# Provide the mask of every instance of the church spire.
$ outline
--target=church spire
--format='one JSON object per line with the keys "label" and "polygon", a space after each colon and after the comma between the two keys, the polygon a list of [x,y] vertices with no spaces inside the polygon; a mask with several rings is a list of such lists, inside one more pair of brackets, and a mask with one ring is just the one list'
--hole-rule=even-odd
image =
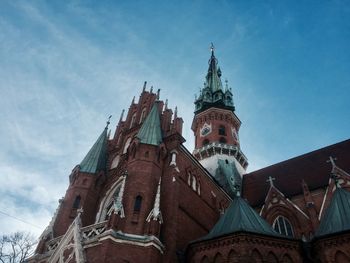
{"label": "church spire", "polygon": [[218,61],[215,55],[214,50],[214,46],[215,45],[211,44],[211,56],[208,63],[209,65],[207,73],[205,78],[204,87],[200,92],[198,97],[195,101],[196,108],[195,113],[199,113],[211,107],[226,109],[233,111],[235,110],[233,103],[233,100],[231,91],[227,89],[225,90],[222,83],[221,79],[222,73],[220,68],[218,65]]}
{"label": "church spire", "polygon": [[108,120],[107,125],[97,140],[87,154],[80,164],[80,170],[81,172],[92,173],[96,173],[100,171],[105,171],[106,169],[107,155],[107,134],[109,121]]}

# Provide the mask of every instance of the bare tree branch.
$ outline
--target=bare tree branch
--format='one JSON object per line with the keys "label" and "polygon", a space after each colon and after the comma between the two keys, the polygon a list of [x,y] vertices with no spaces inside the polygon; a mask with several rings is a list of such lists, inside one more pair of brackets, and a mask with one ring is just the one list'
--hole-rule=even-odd
{"label": "bare tree branch", "polygon": [[24,232],[16,232],[12,234],[0,236],[0,263],[20,263],[25,262],[25,259],[30,256],[34,249],[35,242],[33,237],[31,234]]}

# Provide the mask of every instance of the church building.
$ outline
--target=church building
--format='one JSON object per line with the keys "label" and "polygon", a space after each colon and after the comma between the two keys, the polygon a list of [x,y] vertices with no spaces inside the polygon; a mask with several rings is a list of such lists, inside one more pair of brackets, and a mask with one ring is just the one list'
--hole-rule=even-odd
{"label": "church building", "polygon": [[74,168],[69,176],[69,185],[51,221],[42,234],[34,255],[27,261],[31,263],[133,263],[196,262],[200,263],[247,262],[350,262],[350,139],[264,168],[247,174],[248,159],[242,151],[239,136],[241,121],[236,114],[232,90],[220,80],[222,73],[212,47],[204,86],[195,100],[192,127],[195,139],[195,147],[192,153],[185,148],[182,135],[183,121],[175,109],[168,108],[167,100],[161,101],[159,90],[155,92],[145,82],[138,100],[133,99],[128,111],[122,114],[112,136],[109,131],[109,121],[82,161]]}

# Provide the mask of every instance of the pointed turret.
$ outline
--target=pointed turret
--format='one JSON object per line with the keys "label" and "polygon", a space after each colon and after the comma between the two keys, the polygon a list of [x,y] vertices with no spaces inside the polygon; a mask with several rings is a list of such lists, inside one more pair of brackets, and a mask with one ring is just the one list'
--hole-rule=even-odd
{"label": "pointed turret", "polygon": [[158,102],[156,101],[153,106],[150,112],[146,118],[136,137],[140,140],[140,143],[153,145],[158,146],[162,141],[162,136],[160,120],[158,108]]}
{"label": "pointed turret", "polygon": [[330,204],[324,216],[321,220],[320,224],[315,236],[322,236],[330,234],[337,233],[350,230],[350,192],[338,187],[335,191]]}
{"label": "pointed turret", "polygon": [[281,236],[275,232],[269,224],[261,217],[258,214],[248,203],[239,196],[236,196],[223,216],[219,220],[213,228],[208,235],[200,240],[206,240],[230,234],[237,232],[245,232],[276,236]]}
{"label": "pointed turret", "polygon": [[107,141],[108,135],[107,137],[108,124],[107,126],[103,131],[97,140],[87,154],[80,164],[80,170],[81,172],[92,173],[96,173],[100,171],[105,171],[106,169],[107,153]]}

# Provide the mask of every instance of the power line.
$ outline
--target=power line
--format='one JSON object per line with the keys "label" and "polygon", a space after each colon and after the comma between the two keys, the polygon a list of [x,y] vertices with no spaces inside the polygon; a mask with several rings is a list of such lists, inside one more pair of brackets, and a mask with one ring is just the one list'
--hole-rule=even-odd
{"label": "power line", "polygon": [[42,228],[38,226],[24,220],[17,217],[11,215],[0,210],[0,213],[11,218],[15,219],[24,223],[30,225],[39,229],[43,229]]}

